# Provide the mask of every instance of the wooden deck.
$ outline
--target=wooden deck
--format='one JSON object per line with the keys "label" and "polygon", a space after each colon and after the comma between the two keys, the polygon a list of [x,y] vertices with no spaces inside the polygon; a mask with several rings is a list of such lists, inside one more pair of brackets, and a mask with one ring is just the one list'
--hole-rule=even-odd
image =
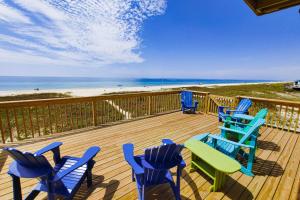
{"label": "wooden deck", "polygon": [[[122,148],[123,143],[131,142],[135,144],[136,153],[142,153],[144,148],[155,145],[159,145],[162,138],[169,138],[178,143],[182,143],[192,136],[198,134],[206,132],[217,132],[218,123],[217,118],[211,115],[204,115],[200,114],[192,115],[185,115],[179,112],[168,114],[121,124],[61,137],[19,146],[18,148],[27,151],[35,151],[44,146],[54,141],[62,141],[64,144],[61,148],[62,155],[68,155],[81,156],[85,149],[93,145],[97,145],[101,147],[101,151],[95,159],[97,161],[93,171],[93,187],[89,189],[83,184],[75,199],[137,199],[136,184],[131,181],[131,169],[123,159]],[[256,154],[257,160],[254,166],[255,177],[248,177],[239,172],[232,175],[228,178],[225,188],[220,192],[212,193],[208,191],[211,183],[204,175],[197,172],[188,173],[190,158],[190,154],[186,148],[183,152],[184,158],[188,165],[183,174],[181,181],[181,191],[182,199],[272,199],[300,199],[299,191],[300,171],[299,160],[300,162],[300,141],[299,134],[285,132],[281,130],[263,127],[259,139],[259,146]],[[12,199],[12,183],[11,179],[7,174],[8,165],[11,163],[12,159],[1,153],[0,168],[0,200]],[[152,188],[147,191],[147,199],[174,199],[171,190],[167,185]],[[23,194],[28,193],[35,184],[35,180],[22,179],[22,188]],[[46,193],[41,193],[37,199],[41,199],[46,197]],[[51,159],[51,154],[47,154],[47,158]]]}

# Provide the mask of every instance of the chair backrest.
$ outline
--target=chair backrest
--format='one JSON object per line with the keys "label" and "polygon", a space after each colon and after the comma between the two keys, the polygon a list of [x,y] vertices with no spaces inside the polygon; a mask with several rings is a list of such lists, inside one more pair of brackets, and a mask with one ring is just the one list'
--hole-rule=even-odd
{"label": "chair backrest", "polygon": [[182,91],[181,94],[181,101],[183,101],[184,105],[192,105],[193,103],[193,93],[190,91]]}
{"label": "chair backrest", "polygon": [[237,111],[247,112],[250,107],[251,107],[252,103],[253,102],[249,99],[242,99],[239,103],[237,107],[236,108]]}
{"label": "chair backrest", "polygon": [[16,149],[12,148],[4,148],[5,151],[20,165],[30,171],[31,170],[41,169],[42,168],[52,170],[52,167],[46,158],[42,155],[35,155],[31,153],[27,152],[22,152]]}
{"label": "chair backrest", "polygon": [[263,108],[265,109],[261,109],[258,113],[257,111],[257,114],[254,116],[260,118],[265,119],[268,113],[268,109],[267,108]]}
{"label": "chair backrest", "polygon": [[268,113],[268,109],[264,108],[265,109],[261,109],[255,116],[253,120],[252,119],[248,125],[250,126],[246,126],[244,129],[245,132],[247,132],[251,127],[252,126],[259,120],[257,119],[265,119]]}
{"label": "chair backrest", "polygon": [[150,164],[149,167],[144,166],[145,172],[144,177],[145,181],[149,184],[156,184],[160,183],[165,179],[165,175],[170,168],[174,167],[179,164],[182,160],[181,152],[183,148],[183,145],[175,144],[176,143],[172,144],[162,145],[160,146],[146,149],[145,152],[145,160]]}
{"label": "chair backrest", "polygon": [[244,144],[251,136],[254,133],[258,133],[258,132],[260,128],[265,122],[265,120],[261,118],[259,118],[254,122],[253,126],[250,126],[243,137],[241,138],[239,142],[240,144]]}

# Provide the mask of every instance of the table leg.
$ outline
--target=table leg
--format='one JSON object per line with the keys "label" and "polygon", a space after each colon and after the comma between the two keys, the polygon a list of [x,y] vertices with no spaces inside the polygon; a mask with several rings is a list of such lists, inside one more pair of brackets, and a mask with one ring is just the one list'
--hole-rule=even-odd
{"label": "table leg", "polygon": [[196,168],[194,164],[193,163],[195,160],[196,162],[196,154],[195,156],[192,152],[191,154],[191,161],[190,168],[189,172],[191,172],[195,171]]}
{"label": "table leg", "polygon": [[20,178],[16,176],[11,174],[11,176],[13,180],[13,192],[14,200],[22,200],[21,186],[20,179]]}
{"label": "table leg", "polygon": [[214,185],[211,187],[211,191],[215,192],[222,188],[225,183],[226,175],[225,173],[218,171],[215,172],[215,176]]}

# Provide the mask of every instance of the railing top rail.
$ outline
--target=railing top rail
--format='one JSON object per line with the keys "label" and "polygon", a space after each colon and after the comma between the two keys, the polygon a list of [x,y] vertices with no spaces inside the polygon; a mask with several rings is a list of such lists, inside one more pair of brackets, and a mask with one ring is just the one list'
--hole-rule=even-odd
{"label": "railing top rail", "polygon": [[280,100],[275,99],[261,98],[256,97],[242,96],[238,96],[238,98],[248,98],[254,101],[261,101],[271,103],[276,103],[288,106],[292,106],[299,107],[300,109],[300,102],[296,101],[292,101]]}
{"label": "railing top rail", "polygon": [[210,94],[211,97],[217,97],[229,99],[235,99],[235,97],[226,96],[218,95]]}
{"label": "railing top rail", "polygon": [[200,91],[188,90],[189,91],[193,92],[193,93],[207,95],[211,93],[209,92],[204,92]]}
{"label": "railing top rail", "polygon": [[152,96],[168,94],[178,94],[179,90],[174,90],[170,91],[166,91],[148,92],[137,92],[133,93],[115,94],[110,94],[97,96],[85,97],[69,97],[65,98],[45,99],[26,100],[14,101],[8,101],[0,102],[0,108],[16,107],[27,106],[34,106],[52,104],[58,104],[73,103],[77,103],[91,101],[103,100],[112,99],[118,99],[134,97],[148,96]]}

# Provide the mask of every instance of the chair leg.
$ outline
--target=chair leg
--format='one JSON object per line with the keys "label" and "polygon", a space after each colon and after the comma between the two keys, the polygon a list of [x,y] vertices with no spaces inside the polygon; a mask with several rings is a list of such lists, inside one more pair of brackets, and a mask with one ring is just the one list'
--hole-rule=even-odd
{"label": "chair leg", "polygon": [[48,200],[52,200],[56,199],[54,198],[55,196],[53,192],[53,188],[51,184],[51,182],[50,184],[48,180],[46,181],[47,183],[48,196]]}
{"label": "chair leg", "polygon": [[89,188],[92,184],[92,174],[91,170],[87,170],[87,187]]}
{"label": "chair leg", "polygon": [[20,178],[14,175],[11,175],[11,176],[13,180],[13,192],[14,200],[22,200],[21,186],[20,179]]}
{"label": "chair leg", "polygon": [[249,176],[254,176],[254,174],[252,172],[253,163],[255,156],[255,148],[251,148],[249,153],[248,156],[247,167],[242,166],[241,171],[245,174]]}
{"label": "chair leg", "polygon": [[170,182],[170,185],[175,196],[175,199],[177,200],[181,200],[180,192],[180,188],[177,186],[176,186],[174,182]]}
{"label": "chair leg", "polygon": [[145,187],[143,186],[142,188],[138,188],[138,200],[144,200],[145,198],[144,199],[145,191]]}
{"label": "chair leg", "polygon": [[134,172],[132,168],[132,181],[135,182]]}
{"label": "chair leg", "polygon": [[40,192],[41,191],[35,190],[34,190],[24,199],[29,200],[31,200],[35,199]]}

